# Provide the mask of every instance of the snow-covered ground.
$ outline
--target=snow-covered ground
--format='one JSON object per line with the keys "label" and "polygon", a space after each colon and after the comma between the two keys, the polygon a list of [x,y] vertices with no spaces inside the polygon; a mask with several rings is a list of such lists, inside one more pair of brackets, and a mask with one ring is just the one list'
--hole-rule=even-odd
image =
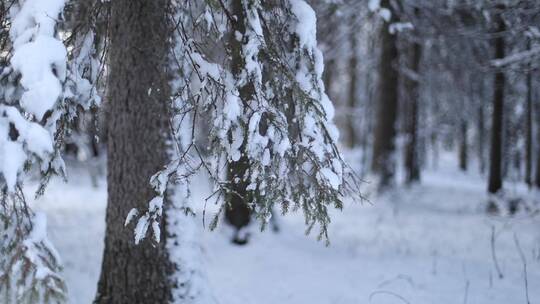
{"label": "snow-covered ground", "polygon": [[[445,160],[437,171],[425,171],[422,184],[408,188],[401,187],[382,196],[370,198],[371,203],[349,203],[342,212],[335,211],[330,235],[331,245],[326,247],[311,236],[305,236],[302,214],[295,214],[279,218],[280,233],[268,231],[260,234],[254,226],[250,245],[243,247],[231,245],[228,240],[230,231],[222,225],[214,232],[201,230],[202,239],[209,283],[216,299],[223,304],[331,304],[396,303],[429,304],[463,303],[478,304],[526,304],[524,266],[515,243],[516,237],[526,258],[528,293],[532,304],[540,300],[540,218],[523,213],[512,217],[489,217],[484,212],[486,200],[484,181],[479,175],[458,173],[453,162]],[[63,258],[66,278],[72,303],[91,303],[99,274],[104,228],[104,212],[106,201],[105,180],[101,179],[97,188],[93,187],[87,175],[76,170],[67,185],[58,181],[51,184],[43,198],[34,207],[45,212],[49,215],[49,234]],[[204,186],[196,189],[195,196],[203,206]],[[494,261],[493,252],[503,276],[499,278]],[[494,251],[490,244],[494,230]],[[203,178],[195,185],[206,184]]]}

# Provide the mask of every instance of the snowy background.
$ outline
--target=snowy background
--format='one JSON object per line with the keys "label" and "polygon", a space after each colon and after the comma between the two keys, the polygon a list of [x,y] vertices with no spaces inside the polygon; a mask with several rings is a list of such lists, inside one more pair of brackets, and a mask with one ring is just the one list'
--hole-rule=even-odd
{"label": "snowy background", "polygon": [[[279,232],[259,232],[256,223],[249,227],[251,236],[248,246],[231,245],[231,228],[222,223],[214,232],[204,227],[204,213],[208,224],[218,207],[204,204],[212,186],[206,176],[198,175],[191,188],[198,215],[198,230],[209,291],[219,303],[232,304],[296,303],[301,304],[362,303],[469,304],[540,303],[540,224],[538,208],[540,193],[528,191],[522,183],[511,184],[509,176],[503,188],[506,202],[519,197],[532,208],[512,214],[487,215],[486,177],[470,170],[466,173],[458,170],[457,151],[446,151],[435,171],[429,164],[422,174],[422,183],[407,187],[403,186],[403,173],[398,171],[397,186],[381,195],[374,194],[373,177],[368,177],[360,190],[369,199],[363,203],[348,201],[343,211],[333,211],[328,247],[311,235],[306,236],[303,215],[295,214],[278,218]],[[27,161],[35,161],[44,170],[63,172],[63,163],[55,152],[56,141],[64,134],[62,119],[72,119],[76,108],[88,108],[92,102],[96,103],[97,65],[93,32],[81,33],[78,55],[76,45],[66,45],[56,31],[65,0],[18,0],[8,14],[4,5],[0,6],[0,41],[10,41],[8,49],[0,48],[7,65],[0,61],[4,99],[0,105],[0,172],[11,195],[19,185],[18,181]],[[222,81],[227,98],[218,108],[224,119],[218,123],[218,158],[237,161],[241,154],[241,136],[237,136],[234,145],[227,140],[230,131],[243,135],[242,124],[249,126],[248,134],[257,135],[247,151],[256,176],[270,166],[283,161],[287,148],[303,146],[319,159],[312,168],[321,167],[317,185],[335,191],[340,187],[341,163],[332,161],[336,150],[328,142],[338,139],[337,130],[330,122],[334,117],[332,103],[323,91],[323,56],[317,48],[316,13],[302,0],[290,0],[290,14],[277,17],[294,17],[287,35],[297,35],[300,44],[295,52],[287,51],[296,62],[294,83],[301,92],[323,109],[324,115],[310,107],[298,116],[302,141],[290,142],[286,133],[278,140],[269,135],[259,136],[262,115],[239,107],[247,98],[238,94],[247,79],[257,88],[268,89],[262,81],[262,66],[273,67],[270,63],[253,60],[264,48],[253,38],[264,35],[258,18],[249,18],[248,39],[242,78],[226,69],[221,73],[214,62],[205,60],[200,53],[190,53],[205,76]],[[469,16],[479,20],[476,30],[486,36],[494,25],[498,28],[495,53],[502,53],[489,62],[478,61],[476,70],[460,57],[478,57],[474,50],[460,50],[457,68],[440,71],[442,58],[449,67],[456,63],[446,56],[455,47],[475,45],[466,34],[457,43],[453,34],[442,45],[440,54],[428,47],[424,62],[417,58],[415,74],[429,90],[408,92],[436,102],[437,109],[426,108],[427,117],[414,118],[413,133],[440,135],[464,125],[464,134],[453,134],[452,141],[461,137],[465,153],[469,148],[467,130],[477,118],[485,119],[484,106],[490,95],[477,93],[474,85],[464,90],[455,80],[471,81],[483,74],[485,65],[501,68],[523,61],[530,69],[538,53],[537,45],[504,57],[505,50],[540,37],[536,22],[509,9],[505,18],[496,6],[495,12]],[[63,259],[64,271],[71,303],[91,303],[96,292],[105,230],[106,180],[104,172],[91,178],[93,164],[71,163],[68,184],[56,178],[40,200],[31,202],[33,210],[47,214],[49,220],[48,233]],[[347,43],[332,39],[339,35],[329,30],[322,36],[327,49],[342,50],[349,48],[349,52],[335,52],[333,60],[342,59],[334,71],[338,74],[356,60],[363,66],[353,65],[349,91],[353,100],[364,100],[361,104],[345,104],[342,94],[337,94],[339,118],[349,117],[348,124],[367,134],[353,134],[352,139],[368,138],[374,120],[383,121],[384,114],[370,120],[357,119],[373,115],[370,93],[373,89],[370,77],[358,81],[358,69],[370,76],[377,69],[368,59],[380,55],[380,63],[388,63],[398,58],[379,54],[366,43],[352,42],[372,35],[376,28],[366,17],[360,36],[354,23],[360,20],[343,12],[354,12],[354,6],[345,6],[342,12],[332,17],[346,26],[352,39]],[[506,166],[523,145],[517,127],[532,110],[534,82],[510,76],[504,84],[505,71],[501,70],[491,87],[494,98],[493,124],[479,127],[481,158],[485,158],[484,131],[504,126],[505,137],[504,147],[493,137],[492,155],[503,154]],[[276,88],[288,88],[291,84],[276,82],[269,100],[259,108],[275,108],[274,117],[287,118],[280,104],[271,102],[290,95],[289,89],[279,92]],[[371,0],[366,7],[387,22],[400,17]],[[387,25],[391,33],[414,30],[421,34],[423,29],[407,21]],[[528,164],[531,169],[533,122],[528,115]],[[26,197],[32,198],[38,187],[38,180],[26,181]],[[330,93],[345,93],[340,77],[329,77],[340,86],[326,87]],[[456,82],[438,98],[430,97],[441,86],[448,86],[448,78]],[[504,85],[517,98],[504,107]],[[395,73],[388,74],[382,68],[379,83],[397,79]],[[397,47],[404,52],[397,40],[388,38],[382,49]],[[281,178],[283,189],[297,189],[291,179]],[[359,153],[349,151],[351,164],[357,168]],[[476,39],[480,49],[489,45],[488,40]],[[45,238],[31,236],[29,244],[42,242]],[[524,111],[521,98],[526,96],[530,110]],[[359,97],[356,82],[361,83],[365,96]],[[36,265],[36,277],[43,276],[43,266]],[[24,256],[34,264],[33,248]],[[93,75],[85,79],[82,72],[91,67]],[[276,70],[278,79],[292,72]],[[493,161],[492,171],[498,171],[501,161]],[[475,84],[483,91],[486,84],[482,79]],[[526,29],[528,38],[514,39]],[[482,114],[469,115],[479,105]],[[322,22],[339,30],[326,17]],[[271,152],[266,147],[269,142],[276,145]],[[283,178],[296,172],[281,171]],[[317,200],[324,191],[308,197]],[[454,101],[468,99],[469,106]],[[269,155],[283,158],[273,163]],[[404,151],[390,149],[386,155]],[[519,163],[513,170],[519,173],[522,167]],[[77,100],[77,104],[65,103],[69,99]],[[440,112],[453,118],[438,117]],[[364,151],[372,144],[366,140]],[[396,125],[395,119],[385,125]],[[393,162],[390,156],[383,163]],[[355,126],[359,121],[367,126]]]}
{"label": "snowy background", "polygon": [[[459,172],[454,155],[447,154],[442,157],[438,169],[425,171],[422,184],[408,188],[398,187],[382,196],[370,195],[369,180],[364,184],[363,191],[371,199],[369,203],[348,203],[342,212],[335,211],[330,229],[330,246],[326,247],[312,235],[306,237],[302,214],[293,214],[279,218],[280,233],[269,231],[259,233],[256,225],[251,227],[252,238],[247,246],[235,246],[229,242],[231,230],[222,222],[214,232],[203,228],[202,219],[199,224],[205,264],[210,287],[216,299],[222,304],[358,304],[369,303],[380,304],[403,303],[426,304],[466,303],[475,304],[526,304],[524,265],[515,242],[516,237],[526,260],[528,290],[531,303],[536,303],[540,297],[540,221],[535,214],[518,213],[514,216],[489,216],[485,214],[486,195],[484,178],[477,174]],[[99,274],[105,225],[106,181],[104,175],[99,178],[97,187],[93,186],[88,171],[71,167],[68,185],[59,180],[54,181],[40,200],[34,203],[34,209],[47,213],[49,220],[49,235],[62,257],[71,303],[92,303]],[[209,187],[204,176],[199,176],[194,183],[194,197],[202,211]],[[506,184],[507,191],[524,195],[537,195],[515,185]],[[207,224],[214,210],[212,206],[207,206]],[[495,259],[503,276],[499,278]],[[35,188],[27,187],[28,197]]]}

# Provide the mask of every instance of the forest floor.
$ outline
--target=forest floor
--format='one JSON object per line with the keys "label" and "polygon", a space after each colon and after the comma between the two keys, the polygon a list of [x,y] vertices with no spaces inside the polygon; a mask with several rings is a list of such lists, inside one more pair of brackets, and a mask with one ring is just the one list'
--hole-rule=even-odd
{"label": "forest floor", "polygon": [[[223,223],[214,232],[200,229],[207,275],[214,296],[222,304],[362,304],[366,303],[381,304],[403,303],[420,304],[526,304],[527,291],[532,304],[540,300],[540,217],[521,212],[513,216],[488,216],[485,212],[486,200],[484,178],[477,174],[458,172],[454,161],[443,159],[437,171],[429,170],[424,173],[421,184],[410,187],[398,187],[389,193],[370,197],[370,203],[348,203],[343,211],[333,212],[333,221],[330,228],[330,247],[315,240],[315,235],[306,236],[302,214],[293,214],[279,218],[280,233],[266,231],[260,234],[254,226],[249,244],[240,248],[229,243],[230,231]],[[102,177],[94,188],[88,174],[75,168],[67,185],[59,181],[52,182],[45,195],[35,204],[35,208],[48,214],[49,221],[48,234],[63,258],[66,278],[72,303],[91,303],[99,274],[103,244],[106,185]],[[200,187],[194,190],[194,198],[202,202],[207,189]],[[517,193],[526,191],[522,186],[506,185],[507,189]],[[528,290],[525,286],[524,264],[526,267]],[[519,254],[520,247],[524,255],[525,264]],[[206,184],[202,179],[196,185]]]}

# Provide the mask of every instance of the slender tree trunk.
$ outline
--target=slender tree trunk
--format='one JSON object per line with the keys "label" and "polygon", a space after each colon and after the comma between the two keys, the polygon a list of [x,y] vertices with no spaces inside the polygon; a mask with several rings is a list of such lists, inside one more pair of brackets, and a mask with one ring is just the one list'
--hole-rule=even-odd
{"label": "slender tree trunk", "polygon": [[356,145],[356,140],[357,134],[355,124],[356,119],[358,119],[356,113],[358,78],[358,47],[356,33],[356,29],[350,26],[351,55],[349,59],[349,72],[350,80],[348,96],[348,101],[347,108],[348,106],[347,117],[347,146],[350,148],[354,148]]}
{"label": "slender tree trunk", "polygon": [[[380,181],[379,187],[382,189],[392,184],[395,172],[395,164],[393,158],[395,147],[396,126],[398,102],[398,71],[395,66],[398,62],[397,35],[389,32],[389,25],[397,20],[392,20],[389,22],[385,22],[381,29],[380,37],[381,41],[381,50],[379,66],[379,80],[377,86],[377,118],[374,136],[374,142],[371,168],[374,173],[379,175]],[[389,7],[389,1],[385,0],[381,5],[384,7]]]}
{"label": "slender tree trunk", "polygon": [[[249,163],[246,156],[242,156],[238,161],[233,161],[228,164],[228,180],[230,184],[231,190],[226,196],[227,206],[225,213],[226,220],[236,229],[233,239],[234,243],[241,245],[247,243],[247,235],[241,235],[242,229],[249,224],[251,217],[251,211],[245,200],[248,200],[247,191],[248,181],[245,180],[245,176],[249,167]],[[231,13],[237,18],[232,24],[232,31],[230,40],[230,44],[232,51],[231,67],[234,77],[239,79],[245,71],[246,63],[243,57],[242,51],[244,40],[238,41],[236,33],[240,33],[243,37],[247,31],[245,26],[246,18],[242,0],[233,0],[231,3]],[[255,90],[251,82],[247,82],[244,86],[240,88],[240,98],[246,108],[247,102],[254,99]],[[241,151],[245,151],[246,143],[245,140],[241,147]]]}
{"label": "slender tree trunk", "polygon": [[[477,128],[478,136],[478,147],[477,145],[478,151],[478,157],[480,169],[480,173],[481,171],[482,175],[485,171],[485,128],[484,105],[484,94],[482,94],[478,108],[478,124]],[[482,86],[483,88],[483,83]]]}
{"label": "slender tree trunk", "polygon": [[109,56],[108,99],[110,100],[107,110],[108,182],[108,203],[106,213],[106,226],[105,247],[95,303],[168,303],[171,298],[171,283],[169,276],[174,267],[169,260],[164,241],[166,234],[165,223],[162,223],[162,241],[156,245],[147,240],[138,245],[134,244],[133,224],[124,228],[125,217],[132,208],[147,210],[149,201],[156,195],[149,185],[149,178],[167,163],[167,103],[169,96],[167,73],[168,32],[166,22],[167,0],[116,0],[111,2],[111,24]]}
{"label": "slender tree trunk", "polygon": [[[525,154],[526,158],[525,169],[525,181],[527,185],[531,188],[533,183],[532,175],[533,159],[532,151],[533,127],[533,116],[532,83],[532,76],[530,71],[527,73],[526,80],[527,91],[526,96],[526,125],[525,148]],[[530,41],[528,41],[528,49],[530,49]]]}
{"label": "slender tree trunk", "polygon": [[[372,155],[372,137],[374,126],[374,122],[376,118],[374,114],[376,102],[374,102],[375,90],[373,86],[375,76],[373,78],[369,73],[365,79],[364,85],[365,97],[363,100],[363,110],[361,114],[364,122],[361,131],[360,129],[361,135],[360,137],[362,150],[360,175],[363,179],[370,171],[370,167]],[[377,46],[375,39],[368,39],[367,44],[367,52],[373,59]],[[369,70],[373,69],[373,60],[370,60],[365,68]]]}
{"label": "slender tree trunk", "polygon": [[[502,155],[504,110],[505,78],[503,71],[497,71],[495,75],[493,84],[494,88],[493,102],[492,125],[490,156],[489,181],[488,186],[488,191],[493,194],[498,192],[502,187],[502,172],[501,168],[502,164]],[[505,44],[504,37],[500,36],[495,39],[494,48],[495,46],[495,58],[500,59],[505,57]],[[498,29],[497,32],[500,33],[504,32],[506,28],[501,16],[497,16]]]}
{"label": "slender tree trunk", "polygon": [[468,167],[468,130],[467,121],[463,118],[460,123],[460,131],[459,160],[459,168],[463,171],[467,171]]}
{"label": "slender tree trunk", "polygon": [[326,92],[330,99],[330,100],[334,100],[333,95],[333,84],[335,71],[335,67],[336,63],[334,58],[328,60],[325,64],[324,69],[324,76],[323,78]]}
{"label": "slender tree trunk", "polygon": [[536,188],[540,189],[540,100],[536,100],[536,131],[537,135],[536,154],[536,174],[534,184]]}
{"label": "slender tree trunk", "polygon": [[[420,168],[418,142],[418,127],[419,105],[419,79],[413,79],[405,78],[405,87],[407,92],[408,106],[409,104],[407,123],[407,130],[408,140],[406,148],[405,165],[407,172],[406,183],[412,183],[420,180]],[[410,58],[411,64],[410,68],[418,77],[420,70],[420,64],[422,48],[419,42],[412,42]]]}

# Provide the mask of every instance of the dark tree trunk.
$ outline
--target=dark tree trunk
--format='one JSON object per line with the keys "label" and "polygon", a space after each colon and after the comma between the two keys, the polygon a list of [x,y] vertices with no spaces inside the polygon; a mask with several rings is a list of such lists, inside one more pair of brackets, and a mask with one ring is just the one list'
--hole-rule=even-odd
{"label": "dark tree trunk", "polygon": [[[481,171],[482,175],[485,171],[485,128],[484,105],[484,94],[482,94],[480,99],[480,103],[478,107],[478,124],[477,128],[478,136],[478,147],[477,145],[478,151],[478,157],[480,169],[480,173]],[[484,86],[482,83],[482,88]]]}
{"label": "dark tree trunk", "polygon": [[[382,189],[392,184],[395,172],[395,166],[393,158],[395,147],[396,126],[398,102],[398,71],[395,66],[398,62],[397,35],[389,33],[389,25],[397,20],[392,20],[389,22],[385,22],[381,29],[380,37],[381,41],[381,49],[379,67],[379,78],[377,86],[377,119],[374,134],[374,139],[372,161],[371,167],[373,172],[379,176],[380,180],[379,188]],[[389,1],[382,1],[382,7],[389,7]]]}
{"label": "dark tree trunk", "polygon": [[[532,175],[533,159],[532,151],[533,123],[532,84],[532,77],[531,72],[528,72],[526,78],[527,93],[526,94],[526,126],[525,149],[525,154],[526,158],[525,167],[525,181],[527,185],[531,188],[533,183]],[[530,41],[528,41],[528,49],[530,49]]]}
{"label": "dark tree trunk", "polygon": [[335,66],[336,64],[335,59],[330,59],[325,63],[324,70],[324,74],[323,78],[326,92],[330,99],[330,100],[334,100],[333,91],[333,82],[334,78]]}
{"label": "dark tree trunk", "polygon": [[[504,111],[505,77],[503,71],[497,71],[494,77],[493,113],[492,114],[492,128],[490,154],[489,182],[488,187],[488,191],[493,194],[498,192],[502,187],[502,157],[503,131]],[[505,57],[505,42],[503,36],[499,36],[494,40],[495,58],[500,59]],[[497,32],[501,33],[505,31],[506,27],[500,15],[498,15],[497,18],[498,27]]]}
{"label": "dark tree trunk", "polygon": [[459,160],[459,168],[463,171],[467,171],[468,167],[468,130],[467,121],[463,119],[462,119],[460,123],[460,131]]}
{"label": "dark tree trunk", "polygon": [[536,154],[536,174],[534,184],[536,188],[540,189],[540,100],[536,100],[536,131],[537,135]]}
{"label": "dark tree trunk", "polygon": [[170,263],[165,246],[165,226],[162,222],[162,241],[156,245],[147,240],[135,246],[133,226],[124,227],[125,218],[131,209],[146,210],[149,202],[155,195],[149,184],[149,178],[167,163],[167,102],[169,95],[167,71],[168,33],[166,19],[167,0],[116,0],[111,2],[111,17],[109,57],[108,97],[110,101],[107,108],[108,184],[108,203],[106,213],[106,226],[105,247],[95,303],[168,303],[171,298],[171,284],[169,276],[174,266]]}
{"label": "dark tree trunk", "polygon": [[347,139],[346,143],[349,148],[354,148],[356,145],[356,133],[355,121],[357,118],[356,112],[358,79],[358,48],[356,34],[356,29],[350,26],[351,55],[349,59],[349,78],[350,82],[349,86],[348,99],[347,108],[348,106],[347,117]]}
{"label": "dark tree trunk", "polygon": [[[408,110],[407,125],[406,129],[407,129],[408,140],[406,148],[405,165],[407,172],[406,183],[412,183],[420,180],[420,168],[418,142],[418,127],[419,105],[419,79],[404,78],[404,80],[404,88],[405,86],[407,96],[409,109]],[[410,68],[418,77],[420,70],[420,64],[422,49],[421,45],[417,42],[411,42]]]}
{"label": "dark tree trunk", "polygon": [[[236,229],[233,242],[240,245],[247,243],[247,236],[240,234],[242,228],[249,224],[251,217],[251,211],[245,200],[248,200],[246,188],[249,182],[245,180],[245,176],[249,168],[249,163],[247,157],[243,156],[237,161],[233,161],[228,164],[228,180],[231,190],[226,196],[227,206],[225,213],[226,220]],[[246,25],[245,27],[246,18],[242,0],[233,0],[231,3],[231,12],[237,18],[232,24],[231,36],[229,42],[232,50],[231,67],[233,74],[236,78],[242,77],[246,64],[242,54],[242,50],[244,41],[238,41],[234,33],[238,32],[244,36],[246,32]],[[245,107],[247,107],[247,101],[254,100],[255,90],[252,83],[248,82],[239,89],[240,97]],[[241,147],[242,154],[244,154],[246,144],[245,140]]]}
{"label": "dark tree trunk", "polygon": [[227,206],[225,210],[225,215],[227,222],[235,228],[235,233],[232,240],[235,244],[242,245],[246,244],[248,240],[248,236],[241,233],[241,229],[247,226],[251,220],[251,211],[246,202],[247,198],[247,193],[246,188],[249,184],[243,179],[249,167],[249,163],[246,157],[241,157],[238,161],[229,163],[228,168],[227,177],[230,184],[230,192],[226,194]]}

